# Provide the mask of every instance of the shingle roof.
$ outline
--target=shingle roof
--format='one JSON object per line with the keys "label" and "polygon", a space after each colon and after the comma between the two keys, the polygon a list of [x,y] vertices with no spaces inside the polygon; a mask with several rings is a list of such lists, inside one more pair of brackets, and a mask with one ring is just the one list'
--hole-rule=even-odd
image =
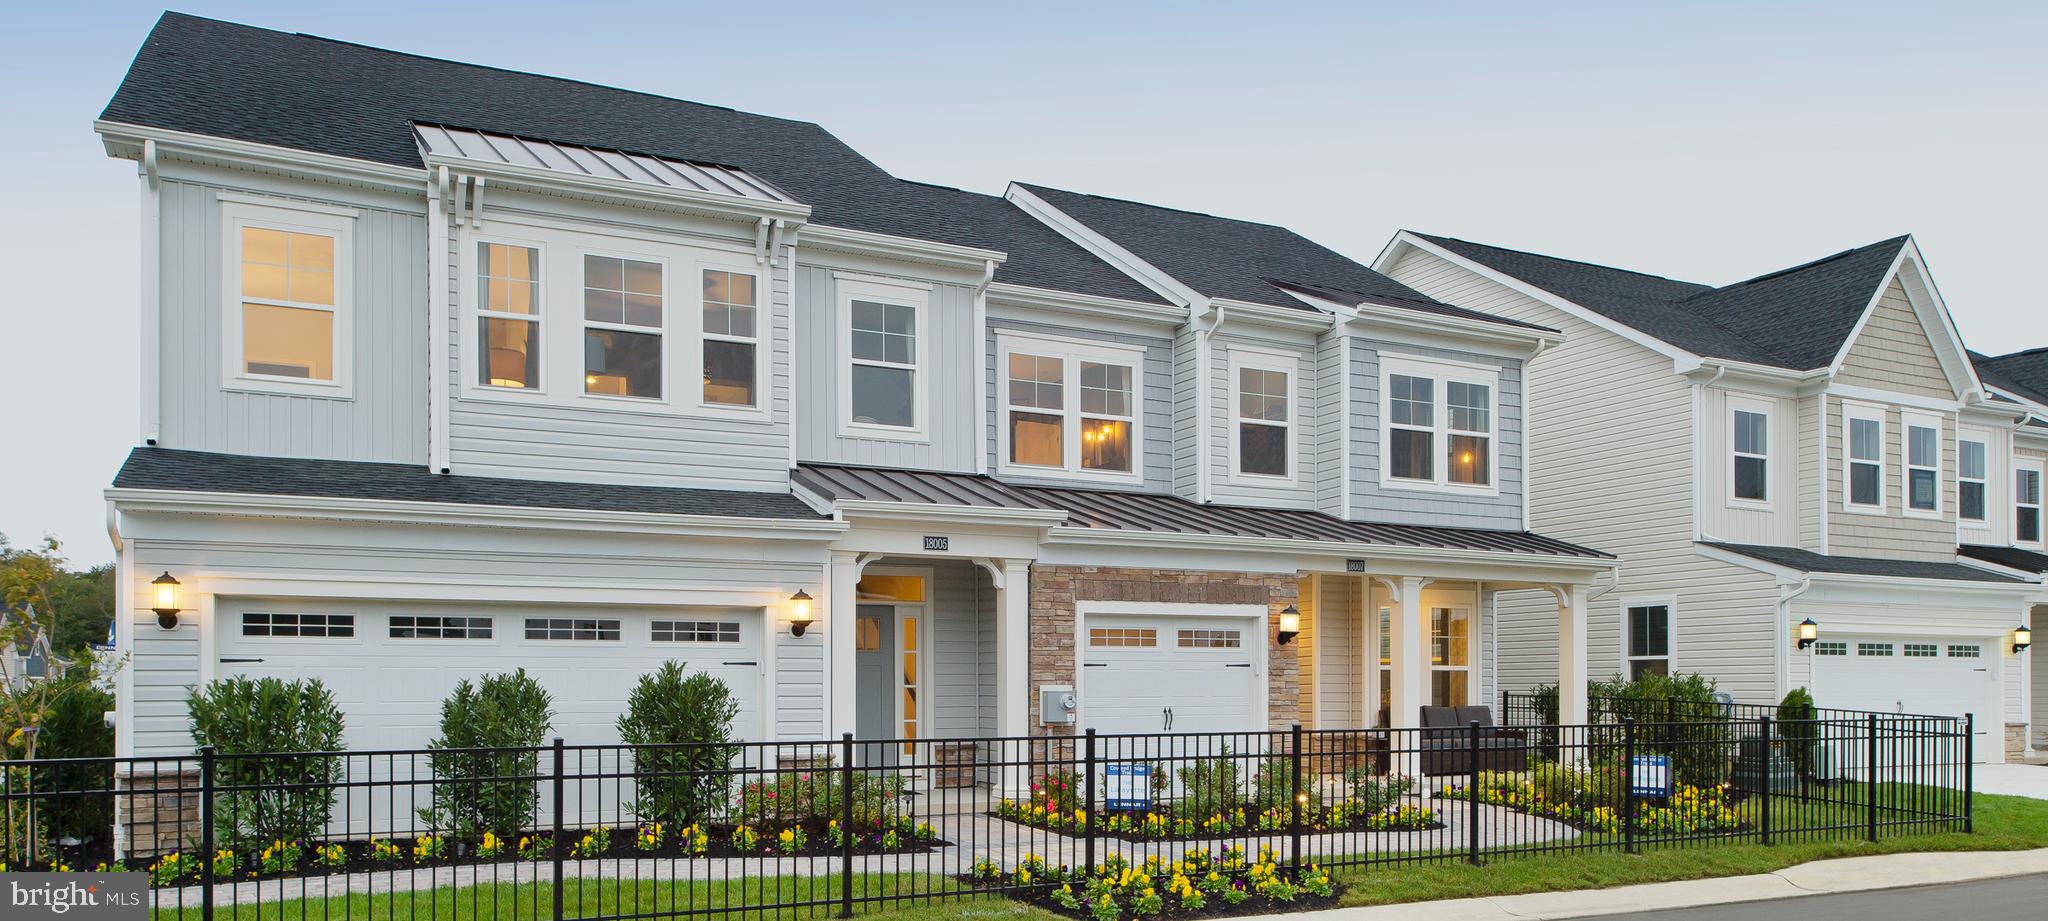
{"label": "shingle roof", "polygon": [[1177,496],[1123,491],[1028,486],[1003,482],[987,476],[882,468],[805,464],[792,474],[798,484],[824,498],[970,507],[1053,510],[1067,512],[1066,526],[1106,530],[1176,533],[1471,551],[1498,552],[1587,559],[1613,559],[1606,553],[1527,532],[1354,522],[1315,512],[1195,503]]}
{"label": "shingle roof", "polygon": [[[1442,313],[1447,306],[1284,227],[1051,188],[1025,183],[1017,185],[1203,295],[1299,309],[1313,309],[1281,290],[1280,285],[1320,286],[1391,306]],[[1463,311],[1468,314],[1502,322],[1499,318]]]}
{"label": "shingle roof", "polygon": [[2025,583],[2030,581],[1997,574],[1958,563],[1825,555],[1798,548],[1706,542],[1703,545],[1804,572],[1883,577],[2005,583]]}
{"label": "shingle roof", "polygon": [[1970,356],[1980,378],[1991,385],[2042,404],[2048,404],[2048,348],[2039,348],[1994,357],[1971,352]]}
{"label": "shingle roof", "polygon": [[757,519],[819,520],[823,516],[791,494],[645,486],[555,482],[501,478],[435,475],[421,465],[255,456],[143,447],[133,449],[114,479],[115,488],[192,491],[215,493],[358,499],[575,510],[718,516]]}
{"label": "shingle roof", "polygon": [[2020,548],[1976,545],[1962,545],[1957,548],[1959,555],[2025,572],[2048,573],[2048,554],[2025,550]]}
{"label": "shingle roof", "polygon": [[424,122],[736,167],[755,173],[813,207],[813,220],[832,226],[1006,251],[1009,255],[996,280],[1159,304],[1159,297],[998,197],[898,180],[815,123],[776,118],[584,82],[407,54],[313,36],[281,32],[167,12],[149,35],[101,118],[111,121],[196,133],[408,167],[422,165],[411,124]]}
{"label": "shingle roof", "polygon": [[1897,237],[1726,286],[1716,287],[1429,234],[1413,233],[1417,237],[1696,354],[1806,371],[1829,365],[1876,294],[1907,238]]}
{"label": "shingle roof", "polygon": [[1373,304],[1457,318],[1493,323],[1530,330],[1555,333],[1559,330],[1537,324],[1488,314],[1438,302],[1367,294],[1324,285],[1284,282],[1275,280],[1271,283],[1283,288],[1297,290],[1310,295],[1350,305]]}

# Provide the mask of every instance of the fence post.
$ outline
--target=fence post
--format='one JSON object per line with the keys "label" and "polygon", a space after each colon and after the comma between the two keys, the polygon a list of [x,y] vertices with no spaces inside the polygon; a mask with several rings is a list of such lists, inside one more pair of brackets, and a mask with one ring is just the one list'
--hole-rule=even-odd
{"label": "fence post", "polygon": [[852,918],[854,909],[853,904],[854,849],[857,833],[853,826],[853,782],[854,736],[853,732],[844,732],[841,741],[840,787],[841,813],[840,817],[841,847],[841,895],[840,918]]}
{"label": "fence post", "polygon": [[1875,843],[1878,839],[1878,759],[1879,755],[1878,734],[1878,718],[1875,713],[1867,714],[1868,742],[1867,753],[1868,761],[1867,776],[1868,788],[1867,792],[1866,833],[1868,841]]}
{"label": "fence post", "polygon": [[1964,832],[1974,833],[1973,797],[1974,793],[1974,713],[1966,713],[1964,727],[1963,763],[1962,767],[1964,775],[1963,803],[1964,811]]}
{"label": "fence post", "polygon": [[1096,866],[1097,820],[1096,786],[1095,777],[1097,752],[1096,748],[1097,734],[1092,726],[1085,731],[1084,744],[1084,802],[1085,806],[1084,839],[1084,872],[1092,875]]}
{"label": "fence post", "polygon": [[1624,757],[1619,779],[1624,788],[1623,829],[1625,853],[1636,853],[1636,797],[1634,781],[1636,742],[1635,720],[1632,716],[1623,719],[1624,739]]}
{"label": "fence post", "polygon": [[564,824],[565,799],[564,778],[565,744],[561,736],[553,739],[552,794],[552,835],[551,839],[553,892],[552,897],[552,918],[556,921],[565,919],[563,883],[566,846]]}
{"label": "fence post", "polygon": [[1471,720],[1468,727],[1468,758],[1467,815],[1468,827],[1467,859],[1470,864],[1477,865],[1480,861],[1480,725],[1479,720]]}
{"label": "fence post", "polygon": [[201,916],[204,921],[212,921],[214,914],[214,886],[215,882],[214,861],[216,847],[215,834],[215,799],[214,795],[215,767],[215,748],[209,744],[200,749],[200,829],[201,845],[200,865],[201,875]]}
{"label": "fence post", "polygon": [[1516,725],[1509,711],[1509,692],[1503,689],[1500,693],[1499,725],[1508,726]]}
{"label": "fence post", "polygon": [[1772,802],[1774,787],[1772,748],[1772,720],[1768,714],[1760,718],[1762,768],[1761,773],[1761,794],[1760,817],[1762,840],[1766,846],[1773,845]]}
{"label": "fence post", "polygon": [[1303,792],[1302,751],[1304,739],[1302,725],[1297,722],[1290,725],[1290,819],[1289,825],[1290,847],[1290,879],[1299,880],[1302,868],[1303,828],[1302,813],[1305,797]]}

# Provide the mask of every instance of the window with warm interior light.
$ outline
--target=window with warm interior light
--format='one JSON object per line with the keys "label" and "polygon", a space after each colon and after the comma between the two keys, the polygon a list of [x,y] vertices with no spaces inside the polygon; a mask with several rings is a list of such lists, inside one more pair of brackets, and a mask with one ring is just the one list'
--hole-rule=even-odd
{"label": "window with warm interior light", "polygon": [[1958,443],[1958,517],[1967,522],[1983,523],[1987,521],[1988,470],[1988,443],[1981,438],[1962,437]]}
{"label": "window with warm interior light", "polygon": [[223,327],[228,337],[228,376],[238,388],[345,397],[349,294],[349,246],[354,218],[326,209],[315,211],[224,200],[228,308]]}
{"label": "window with warm interior light", "polygon": [[1291,447],[1293,411],[1292,391],[1293,363],[1274,358],[1232,356],[1232,394],[1235,473],[1241,476],[1287,478],[1292,476]]}
{"label": "window with warm interior light", "polygon": [[1004,408],[999,433],[999,455],[1006,470],[1018,473],[1065,473],[1091,477],[1133,478],[1137,475],[1138,407],[1137,383],[1143,352],[1038,337],[1006,334],[998,338]]}
{"label": "window with warm interior light", "polygon": [[1382,360],[1382,482],[1393,485],[1491,490],[1495,487],[1498,371],[1484,367],[1384,356]]}
{"label": "window with warm interior light", "polygon": [[1470,610],[1464,607],[1439,606],[1430,608],[1431,652],[1430,672],[1432,705],[1452,707],[1467,705],[1469,699],[1472,628]]}
{"label": "window with warm interior light", "polygon": [[584,391],[590,394],[653,400],[662,399],[664,374],[665,289],[664,266],[658,262],[596,254],[583,255],[584,344]]}
{"label": "window with warm interior light", "polygon": [[481,241],[477,245],[478,379],[482,386],[532,390],[540,387],[541,324],[540,259],[537,247]]}
{"label": "window with warm interior light", "polygon": [[1851,509],[1882,510],[1885,504],[1884,491],[1884,456],[1885,450],[1884,413],[1880,409],[1852,404],[1843,404],[1844,422],[1847,435],[1845,457],[1845,502]]}

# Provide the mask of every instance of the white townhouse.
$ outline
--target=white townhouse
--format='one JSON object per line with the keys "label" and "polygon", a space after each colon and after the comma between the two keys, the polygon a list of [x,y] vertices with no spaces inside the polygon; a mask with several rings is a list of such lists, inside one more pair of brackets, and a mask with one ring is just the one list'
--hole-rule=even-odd
{"label": "white townhouse", "polygon": [[[109,155],[136,163],[142,216],[142,432],[107,496],[123,598],[117,746],[124,756],[190,751],[183,699],[194,685],[231,674],[321,678],[344,705],[351,747],[418,747],[434,736],[439,703],[457,679],[523,666],[557,697],[557,732],[579,744],[615,741],[612,721],[637,676],[670,659],[722,678],[740,694],[745,739],[978,738],[1076,732],[1414,725],[1421,706],[1491,701],[1497,663],[1545,661],[1550,671],[1584,678],[1588,596],[1619,564],[1610,554],[1529,532],[1525,362],[1567,341],[1555,325],[1453,307],[1279,228],[1017,185],[1006,199],[900,180],[816,125],[564,80],[167,13],[96,124]],[[1545,596],[1554,639],[1501,634],[1495,606],[1509,591]]]}
{"label": "white townhouse", "polygon": [[[1441,301],[1563,330],[1564,340],[1529,363],[1531,523],[1565,539],[1592,540],[1626,560],[1616,579],[1590,596],[1589,667],[1596,674],[1703,672],[1740,700],[1768,704],[1803,686],[1825,707],[1976,717],[1978,759],[1994,761],[2023,752],[2033,702],[2024,623],[2042,592],[2040,566],[2028,572],[1986,565],[1958,552],[1960,544],[2039,546],[2038,436],[2022,403],[1986,388],[1911,237],[1892,239],[1731,285],[1715,287],[1426,234],[1402,232],[1374,263],[1385,274]],[[1528,595],[1499,599],[1499,644],[1504,654],[1542,644],[1555,630]],[[1511,656],[1499,661],[1501,686],[1516,691],[1557,677],[1543,658]]]}
{"label": "white townhouse", "polygon": [[[2043,480],[2048,474],[2048,349],[2037,349],[1993,357],[1971,353],[1980,378],[2001,409],[2016,405],[2027,414],[2022,425],[2011,427],[1996,423],[1980,430],[1982,447],[1967,446],[1959,465],[1964,510],[1959,560],[1996,572],[2028,578],[2048,577],[2048,547],[2044,547]],[[2048,748],[2048,659],[2042,659],[2038,666],[2028,666],[2029,686],[2023,690],[2029,710],[2028,743],[2036,753]],[[2048,590],[2033,598],[2029,626],[2034,634],[2048,628]],[[1973,497],[1982,494],[1985,513],[1979,516]],[[2002,411],[1993,417],[2001,424],[2008,418]],[[2028,658],[2048,656],[2030,649]],[[1983,464],[1974,462],[1981,453]]]}

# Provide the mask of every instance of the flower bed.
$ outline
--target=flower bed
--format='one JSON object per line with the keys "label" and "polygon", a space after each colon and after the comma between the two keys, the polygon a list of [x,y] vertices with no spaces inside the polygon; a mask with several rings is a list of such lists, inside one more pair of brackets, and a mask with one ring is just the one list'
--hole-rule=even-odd
{"label": "flower bed", "polygon": [[[1209,759],[1181,772],[1185,786],[1183,799],[1164,808],[1133,811],[1105,811],[1095,816],[1095,834],[1133,841],[1208,840],[1257,833],[1277,834],[1289,831],[1293,813],[1273,771],[1262,769],[1249,785],[1254,799],[1247,803],[1233,763],[1225,759]],[[1413,785],[1404,778],[1355,773],[1345,776],[1347,797],[1327,804],[1314,788],[1306,792],[1302,815],[1305,830],[1312,832],[1370,831],[1416,831],[1443,827],[1429,808],[1399,803]],[[1088,832],[1088,813],[1075,791],[1076,781],[1070,772],[1055,771],[1034,785],[1027,800],[1001,799],[990,814],[1018,824],[1079,835]],[[1155,783],[1155,799],[1165,793],[1165,786]]]}
{"label": "flower bed", "polygon": [[[1501,806],[1559,821],[1584,831],[1615,833],[1623,831],[1623,810],[1617,801],[1622,789],[1617,782],[1603,782],[1603,771],[1577,771],[1552,765],[1539,765],[1529,773],[1482,772],[1476,794],[1480,803]],[[1635,831],[1658,835],[1684,835],[1739,831],[1746,827],[1728,788],[1702,788],[1677,783],[1673,795],[1663,802],[1639,798],[1636,806]],[[1463,787],[1452,787],[1437,794],[1445,800],[1470,801],[1474,793]]]}
{"label": "flower bed", "polygon": [[1240,844],[1213,854],[1197,851],[1172,862],[1155,855],[1134,866],[1115,854],[1088,873],[1050,866],[1030,853],[1008,872],[990,860],[977,861],[966,880],[978,888],[1011,887],[1010,895],[1066,916],[1097,921],[1118,921],[1123,918],[1208,918],[1334,907],[1339,892],[1327,871],[1313,865],[1303,869],[1298,879],[1289,880],[1271,848],[1263,848],[1251,859]]}

